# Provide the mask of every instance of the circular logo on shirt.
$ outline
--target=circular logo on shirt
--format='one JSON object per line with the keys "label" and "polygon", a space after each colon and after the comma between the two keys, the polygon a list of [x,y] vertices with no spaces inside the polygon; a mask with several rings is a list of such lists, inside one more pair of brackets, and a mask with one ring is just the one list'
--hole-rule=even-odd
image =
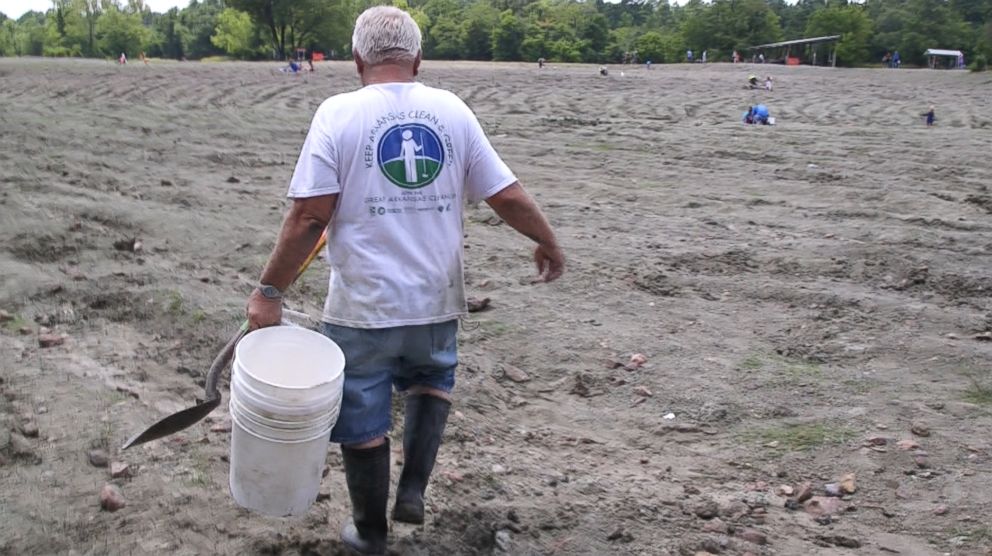
{"label": "circular logo on shirt", "polygon": [[432,183],[440,173],[444,163],[444,153],[440,139],[434,131],[425,125],[415,123],[398,125],[391,128],[382,135],[378,144],[378,164],[381,171],[390,182],[402,188],[417,189]]}

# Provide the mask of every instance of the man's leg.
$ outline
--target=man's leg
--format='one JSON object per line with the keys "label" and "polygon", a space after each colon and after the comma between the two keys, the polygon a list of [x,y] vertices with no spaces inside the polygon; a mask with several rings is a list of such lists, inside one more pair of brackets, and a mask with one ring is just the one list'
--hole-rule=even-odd
{"label": "man's leg", "polygon": [[344,388],[340,413],[330,438],[331,442],[340,443],[349,495],[352,503],[352,519],[342,527],[341,536],[345,544],[364,554],[385,554],[388,530],[387,513],[390,472],[390,453],[389,442],[385,435],[390,426],[392,375],[398,359],[391,346],[395,345],[394,329],[368,330],[336,326],[324,323],[322,332],[337,343],[344,353],[346,361]]}
{"label": "man's leg", "polygon": [[454,384],[454,371],[457,364],[457,350],[456,343],[458,320],[421,327],[407,339],[411,340],[405,353],[402,376],[395,379],[397,388],[407,392],[403,443],[404,463],[397,489],[396,501],[393,512],[393,519],[401,522],[419,524],[424,523],[424,496],[442,439],[451,404],[450,392]]}

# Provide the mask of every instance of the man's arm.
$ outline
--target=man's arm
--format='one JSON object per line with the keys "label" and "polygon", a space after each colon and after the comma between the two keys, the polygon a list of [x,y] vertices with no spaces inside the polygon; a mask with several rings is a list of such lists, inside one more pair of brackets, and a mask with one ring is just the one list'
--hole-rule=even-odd
{"label": "man's arm", "polygon": [[[338,194],[332,194],[295,200],[285,218],[275,247],[260,277],[261,284],[274,286],[281,291],[285,291],[293,282],[300,266],[316,244],[321,234],[330,221],[336,205]],[[264,297],[256,287],[249,297],[247,311],[250,329],[254,329],[279,324],[282,316],[282,299],[272,299]]]}
{"label": "man's arm", "polygon": [[564,257],[557,243],[554,233],[544,215],[533,199],[528,195],[518,181],[485,200],[497,214],[501,218],[517,231],[538,243],[534,256],[539,275],[535,281],[550,282],[561,276],[564,270]]}

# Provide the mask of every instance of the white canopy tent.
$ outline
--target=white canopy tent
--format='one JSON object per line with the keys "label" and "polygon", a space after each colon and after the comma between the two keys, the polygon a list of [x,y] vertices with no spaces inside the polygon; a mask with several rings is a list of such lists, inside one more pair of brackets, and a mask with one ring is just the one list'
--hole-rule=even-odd
{"label": "white canopy tent", "polygon": [[928,60],[928,64],[931,69],[934,69],[938,67],[938,58],[947,58],[949,59],[945,66],[951,68],[963,66],[963,53],[959,50],[933,49],[927,49],[925,53]]}

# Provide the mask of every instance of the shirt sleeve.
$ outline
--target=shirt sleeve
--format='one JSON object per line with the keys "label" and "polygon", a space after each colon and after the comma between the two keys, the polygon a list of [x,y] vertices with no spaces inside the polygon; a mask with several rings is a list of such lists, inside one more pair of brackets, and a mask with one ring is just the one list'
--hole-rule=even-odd
{"label": "shirt sleeve", "polygon": [[341,189],[338,173],[337,154],[333,140],[324,123],[327,119],[322,110],[318,110],[313,119],[294,171],[287,195],[290,198],[306,198],[339,193]]}
{"label": "shirt sleeve", "polygon": [[487,199],[517,181],[516,177],[509,168],[499,156],[491,144],[474,114],[466,105],[468,121],[467,134],[469,149],[469,155],[466,168],[465,190],[468,201],[474,203]]}

